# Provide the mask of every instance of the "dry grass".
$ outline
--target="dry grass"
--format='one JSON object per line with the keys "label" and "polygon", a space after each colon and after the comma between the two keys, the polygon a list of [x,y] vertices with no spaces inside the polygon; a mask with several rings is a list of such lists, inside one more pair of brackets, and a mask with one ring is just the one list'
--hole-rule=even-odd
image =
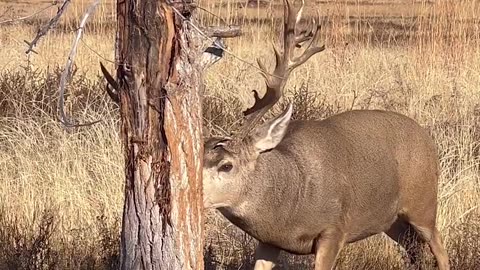
{"label": "dry grass", "polygon": [[[70,113],[83,120],[104,119],[101,124],[77,130],[65,130],[57,122],[55,116],[58,80],[58,66],[64,64],[72,40],[76,22],[90,1],[76,0],[59,28],[43,39],[37,50],[40,54],[26,61],[24,40],[31,40],[39,26],[54,10],[21,23],[0,26],[0,180],[0,269],[114,269],[123,199],[123,160],[118,131],[118,117],[116,109],[104,92],[97,62],[103,58],[113,59],[114,25],[114,11],[111,1],[104,1],[85,35],[77,56],[77,73],[68,89],[67,106]],[[289,79],[287,99],[295,102],[295,118],[321,119],[341,111],[360,108],[377,108],[398,111],[414,118],[431,132],[438,146],[441,165],[438,223],[449,251],[454,269],[474,269],[480,265],[480,177],[480,117],[480,97],[477,92],[480,81],[480,3],[476,1],[399,1],[325,1],[309,2],[309,17],[319,8],[327,50],[298,69]],[[205,132],[218,134],[227,133],[236,127],[242,109],[252,102],[250,89],[262,90],[263,82],[257,71],[227,55],[224,60],[206,74],[207,91],[204,102]],[[259,56],[271,63],[272,57],[269,40],[276,40],[280,23],[278,1],[261,8],[243,8],[240,4],[246,2],[202,0],[200,5],[233,23],[241,24],[247,33],[243,37],[226,42],[235,55],[252,62]],[[206,261],[208,269],[249,269],[254,242],[216,214],[208,213]],[[341,255],[337,269],[403,269],[402,251],[383,236],[378,236],[350,246]],[[0,17],[7,10],[0,22],[11,17],[29,14],[40,7],[48,5],[47,1],[0,1]],[[282,254],[282,269],[302,269],[309,265],[311,258]],[[220,19],[199,10],[198,22],[205,25],[218,24]],[[427,270],[433,268],[430,257],[422,262]]]}

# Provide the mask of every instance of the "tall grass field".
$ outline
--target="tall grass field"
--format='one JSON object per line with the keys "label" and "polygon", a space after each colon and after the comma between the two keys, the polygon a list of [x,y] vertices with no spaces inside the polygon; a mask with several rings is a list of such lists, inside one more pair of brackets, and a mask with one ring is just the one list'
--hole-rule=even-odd
{"label": "tall grass field", "polygon": [[[35,54],[26,55],[27,44],[56,12],[58,5],[23,20],[11,20],[28,16],[50,5],[49,0],[0,1],[0,269],[117,269],[117,263],[123,201],[124,173],[122,147],[119,137],[119,114],[117,105],[111,101],[105,91],[105,81],[100,75],[99,60],[113,71],[116,5],[112,0],[102,1],[87,27],[78,49],[73,75],[67,87],[66,110],[76,121],[83,122],[102,119],[97,125],[74,129],[62,127],[57,118],[57,105],[59,79],[81,18],[92,0],[74,0],[56,28],[40,40]],[[322,40],[326,46],[325,50],[294,71],[286,87],[286,95],[269,115],[273,115],[289,102],[294,102],[295,119],[321,119],[340,112],[355,109],[380,109],[396,111],[413,118],[429,131],[437,145],[441,168],[439,195],[438,225],[447,248],[453,269],[472,270],[480,268],[480,1],[472,0],[315,0],[307,0],[306,18],[318,17],[322,25]],[[194,22],[200,26],[236,24],[242,26],[243,36],[225,41],[234,56],[228,54],[204,74],[206,87],[203,104],[205,137],[211,134],[227,134],[238,128],[242,110],[253,104],[252,89],[264,92],[264,82],[258,71],[248,64],[260,57],[271,66],[274,61],[272,43],[278,43],[282,22],[282,0],[256,1],[199,0]],[[205,258],[206,269],[252,269],[255,241],[216,213],[207,211]],[[421,262],[408,268],[404,251],[384,235],[378,235],[348,246],[341,252],[336,269],[363,269],[382,270],[405,269],[436,269],[434,260],[426,247]],[[282,252],[279,269],[313,269],[312,256],[295,256]]]}

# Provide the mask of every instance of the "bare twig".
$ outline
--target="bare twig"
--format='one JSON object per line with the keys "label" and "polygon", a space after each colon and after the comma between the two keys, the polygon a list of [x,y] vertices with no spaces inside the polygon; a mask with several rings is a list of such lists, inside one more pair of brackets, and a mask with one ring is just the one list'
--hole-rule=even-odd
{"label": "bare twig", "polygon": [[69,121],[64,110],[65,94],[65,89],[68,77],[69,77],[71,69],[76,53],[77,48],[83,32],[86,22],[90,15],[94,12],[96,8],[99,3],[99,0],[95,0],[90,6],[84,15],[81,21],[68,58],[60,79],[59,94],[58,107],[60,114],[60,121],[64,126],[71,127],[76,127],[87,126],[92,125],[101,121],[102,120],[98,120],[93,122],[81,124],[75,124]]}
{"label": "bare twig", "polygon": [[[215,40],[203,31],[196,25],[188,19],[174,6],[170,3],[173,10],[176,14],[190,25],[196,31],[202,36],[206,39],[215,44]],[[260,68],[252,63],[238,56],[229,50],[224,46],[217,46],[229,55],[253,68],[262,72],[263,73],[264,71]],[[272,74],[268,74],[266,75],[274,76],[276,76]]]}
{"label": "bare twig", "polygon": [[[57,5],[58,3],[58,1],[54,1],[48,6],[32,14],[22,17],[15,18],[7,20],[1,21],[0,20],[0,25],[2,24],[6,24],[19,22],[25,20],[26,20],[35,16]],[[6,9],[8,10],[4,13],[8,12],[9,9]],[[5,16],[4,15],[0,16],[1,17]]]}
{"label": "bare twig", "polygon": [[56,26],[60,18],[67,8],[71,1],[72,0],[64,0],[61,6],[58,10],[56,15],[42,28],[38,30],[36,35],[33,41],[29,42],[25,40],[24,41],[29,47],[27,51],[26,50],[26,54],[29,54],[31,52],[38,53],[34,51],[34,48],[37,44],[40,39],[41,38],[47,34],[49,30]]}
{"label": "bare twig", "polygon": [[82,37],[81,41],[85,47],[100,58],[107,62],[115,64],[116,62],[110,59],[109,59],[106,57],[97,52],[97,50],[93,49],[90,45],[86,43],[84,39]]}

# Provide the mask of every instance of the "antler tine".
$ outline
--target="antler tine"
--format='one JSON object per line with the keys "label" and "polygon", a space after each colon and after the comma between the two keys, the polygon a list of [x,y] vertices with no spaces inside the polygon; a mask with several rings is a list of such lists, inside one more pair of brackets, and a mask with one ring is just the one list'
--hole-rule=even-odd
{"label": "antler tine", "polygon": [[302,0],[302,4],[297,13],[296,20],[296,25],[299,24],[300,21],[303,14],[304,4],[305,6],[305,2],[306,1]]}
{"label": "antler tine", "polygon": [[[249,131],[263,116],[266,112],[278,102],[282,95],[283,90],[291,71],[308,60],[313,55],[324,50],[324,46],[319,47],[315,45],[318,41],[320,36],[318,23],[314,20],[312,29],[309,31],[303,31],[297,34],[296,27],[300,22],[306,2],[303,0],[299,9],[295,11],[292,6],[289,0],[284,0],[284,15],[283,44],[283,52],[281,53],[276,46],[273,46],[275,54],[275,68],[273,73],[269,73],[263,63],[258,58],[257,62],[265,79],[266,89],[265,95],[261,98],[258,97],[258,92],[254,92],[255,98],[255,102],[253,106],[244,111],[244,115],[246,118],[246,123],[241,134],[241,137],[245,136]],[[300,44],[309,41],[308,45],[304,52],[298,57],[294,56],[295,47],[301,47]]]}
{"label": "antler tine", "polygon": [[292,60],[291,68],[292,70],[305,62],[315,54],[316,54],[324,50],[325,50],[325,45],[320,46],[320,47],[315,45],[318,44],[320,37],[320,31],[321,27],[314,19],[313,24],[313,29],[311,33],[311,36],[307,39],[304,41],[309,41],[308,45],[307,45],[305,50],[301,55],[297,57]]}
{"label": "antler tine", "polygon": [[[292,7],[288,0],[284,0],[285,3],[284,8],[284,16],[285,20],[284,23],[284,35],[283,37],[284,41],[283,45],[284,49],[283,54],[283,62],[284,68],[288,68],[288,62],[289,58],[293,52],[294,48],[294,45],[296,37],[296,25],[300,22],[301,16],[303,12],[304,0],[302,0],[302,5],[297,12],[292,12]],[[275,70],[277,72],[277,66]]]}
{"label": "antler tine", "polygon": [[300,48],[301,47],[300,44],[307,41],[312,40],[312,36],[313,38],[316,32],[317,33],[321,28],[315,19],[313,19],[312,22],[311,29],[306,29],[299,33],[296,37],[296,47]]}
{"label": "antler tine", "polygon": [[268,78],[268,72],[265,65],[260,59],[259,57],[257,60],[257,63],[261,71],[261,73],[260,73],[264,78],[267,82]]}

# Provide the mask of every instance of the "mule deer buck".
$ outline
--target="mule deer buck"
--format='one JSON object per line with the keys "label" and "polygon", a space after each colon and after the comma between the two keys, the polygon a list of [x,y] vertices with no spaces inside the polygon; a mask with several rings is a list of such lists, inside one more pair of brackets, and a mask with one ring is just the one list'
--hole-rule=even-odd
{"label": "mule deer buck", "polygon": [[[205,143],[204,166],[204,207],[218,209],[228,220],[259,241],[255,254],[255,270],[273,269],[281,249],[296,254],[315,254],[315,270],[333,269],[338,254],[344,245],[383,232],[406,248],[408,241],[427,242],[441,270],[449,269],[448,257],[436,226],[437,200],[438,161],[434,144],[426,131],[413,120],[397,113],[377,110],[357,110],[341,113],[320,121],[290,121],[293,109],[291,104],[277,117],[258,126],[258,121],[280,98],[290,72],[324,48],[315,46],[319,38],[319,26],[314,22],[312,31],[297,31],[296,26],[300,20],[304,4],[297,10],[285,0],[284,10],[283,53],[275,48],[276,64],[273,74],[268,73],[266,67],[259,61],[266,83],[266,94],[260,99],[255,91],[255,104],[245,111],[246,119],[242,131],[233,137],[211,137]],[[294,49],[306,43],[306,48],[300,56],[294,56]],[[408,249],[411,259],[416,258],[412,250]],[[407,235],[415,236],[408,240]],[[407,234],[412,229],[413,234]]]}

